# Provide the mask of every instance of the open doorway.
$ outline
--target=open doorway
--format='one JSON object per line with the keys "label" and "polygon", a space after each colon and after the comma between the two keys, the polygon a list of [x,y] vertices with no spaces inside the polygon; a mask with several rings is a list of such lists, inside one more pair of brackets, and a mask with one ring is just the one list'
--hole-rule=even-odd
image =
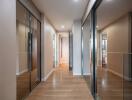
{"label": "open doorway", "polygon": [[107,34],[101,34],[101,43],[100,41],[101,45],[101,48],[102,52],[101,50],[102,54],[101,52],[102,56],[102,67],[105,68],[107,67]]}
{"label": "open doorway", "polygon": [[69,63],[69,33],[67,32],[62,32],[64,33],[59,33],[59,65],[64,66],[62,65],[66,65],[68,69]]}

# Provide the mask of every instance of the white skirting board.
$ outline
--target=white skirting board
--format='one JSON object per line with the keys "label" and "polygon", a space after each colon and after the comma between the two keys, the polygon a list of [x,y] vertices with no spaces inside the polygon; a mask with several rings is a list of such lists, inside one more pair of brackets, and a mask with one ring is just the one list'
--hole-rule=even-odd
{"label": "white skirting board", "polygon": [[49,77],[54,71],[56,69],[52,69],[42,80],[42,81],[46,81]]}
{"label": "white skirting board", "polygon": [[20,72],[17,72],[16,75],[20,75],[26,72],[28,72],[28,69],[26,69]]}
{"label": "white skirting board", "polygon": [[88,73],[85,73],[82,75],[87,75],[88,76],[92,74]]}
{"label": "white skirting board", "polygon": [[110,69],[106,70],[124,79],[128,81],[132,81],[132,79],[126,76],[124,76]]}
{"label": "white skirting board", "polygon": [[[74,76],[80,76],[83,74],[80,73],[73,73]],[[92,75],[89,73],[84,73],[83,75]]]}
{"label": "white skirting board", "polygon": [[81,73],[73,73],[74,76],[81,76]]}
{"label": "white skirting board", "polygon": [[107,71],[108,71],[122,78],[123,78],[123,75],[120,74],[110,69],[107,69]]}

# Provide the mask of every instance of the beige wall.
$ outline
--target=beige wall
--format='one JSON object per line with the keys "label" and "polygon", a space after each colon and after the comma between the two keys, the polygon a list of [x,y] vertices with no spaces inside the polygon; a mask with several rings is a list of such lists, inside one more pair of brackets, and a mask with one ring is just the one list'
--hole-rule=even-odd
{"label": "beige wall", "polygon": [[0,100],[16,100],[16,59],[17,55],[16,34],[16,0],[1,0],[0,3],[0,48],[1,46],[0,51]]}
{"label": "beige wall", "polygon": [[122,76],[123,74],[123,55],[129,52],[129,16],[127,15],[125,16],[124,16],[116,21],[112,24],[105,28],[101,33],[106,33],[108,37],[108,52],[107,50],[108,54],[108,69],[115,72],[116,73]]}

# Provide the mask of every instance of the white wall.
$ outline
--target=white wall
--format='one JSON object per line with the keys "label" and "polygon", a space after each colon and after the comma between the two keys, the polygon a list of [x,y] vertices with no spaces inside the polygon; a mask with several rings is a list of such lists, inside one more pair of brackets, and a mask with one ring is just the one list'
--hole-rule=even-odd
{"label": "white wall", "polygon": [[91,36],[90,32],[91,34],[90,30],[91,31],[90,27],[91,29],[90,24],[91,24],[90,21],[90,16],[86,21],[85,25],[83,27],[83,63],[82,61],[83,65],[83,69],[82,72],[83,70],[83,75],[89,75],[90,73],[90,34]]}
{"label": "white wall", "polygon": [[53,46],[53,35],[57,33],[55,31],[54,29],[46,17],[42,16],[42,30],[41,30],[42,32],[41,37],[42,35],[41,39],[42,39],[41,43],[42,42],[41,44],[42,56],[41,60],[42,64],[42,80],[46,80],[50,74],[53,70],[54,69],[53,66],[54,60],[53,51],[54,53],[53,49],[54,51]]}
{"label": "white wall", "polygon": [[76,75],[81,75],[81,21],[79,20],[76,21],[75,20],[72,28],[73,38],[73,74]]}
{"label": "white wall", "polygon": [[0,51],[0,100],[16,100],[16,66],[17,52],[16,35],[16,0],[1,0],[0,3],[0,48],[1,46]]}

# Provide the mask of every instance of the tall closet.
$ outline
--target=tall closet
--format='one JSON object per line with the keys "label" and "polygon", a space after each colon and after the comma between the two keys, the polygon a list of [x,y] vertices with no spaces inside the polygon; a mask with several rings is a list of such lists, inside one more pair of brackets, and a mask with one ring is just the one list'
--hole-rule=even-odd
{"label": "tall closet", "polygon": [[27,10],[19,1],[17,1],[16,6],[16,27],[18,51],[18,58],[16,71],[17,85],[17,100],[22,100],[27,96],[28,96],[31,91],[39,84],[41,79],[40,68],[41,64],[40,53],[41,41],[40,37],[41,25],[40,21],[38,21],[36,17],[34,17],[32,13]]}

